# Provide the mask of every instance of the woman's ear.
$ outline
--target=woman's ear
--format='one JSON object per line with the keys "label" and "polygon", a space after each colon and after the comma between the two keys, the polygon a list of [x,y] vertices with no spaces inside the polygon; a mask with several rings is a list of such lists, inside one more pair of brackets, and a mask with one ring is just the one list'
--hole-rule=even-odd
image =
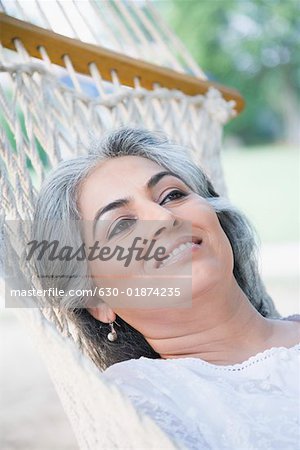
{"label": "woman's ear", "polygon": [[105,303],[104,302],[99,305],[99,306],[91,308],[87,308],[90,314],[96,319],[100,321],[105,323],[114,322],[116,319],[116,315],[112,309]]}

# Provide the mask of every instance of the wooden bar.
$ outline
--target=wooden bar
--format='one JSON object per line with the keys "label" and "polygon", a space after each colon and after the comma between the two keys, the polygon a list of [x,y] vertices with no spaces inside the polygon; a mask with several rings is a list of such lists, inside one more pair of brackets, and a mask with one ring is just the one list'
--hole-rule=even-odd
{"label": "wooden bar", "polygon": [[147,89],[153,89],[154,82],[169,89],[177,89],[188,95],[204,94],[210,86],[218,88],[226,100],[235,100],[237,114],[244,109],[244,100],[238,91],[216,83],[199,79],[190,75],[177,72],[173,70],[145,62],[95,45],[82,42],[78,40],[66,37],[48,30],[14,18],[0,12],[0,37],[3,47],[15,50],[14,39],[20,39],[28,52],[33,57],[41,59],[39,46],[45,47],[50,58],[53,63],[64,67],[63,56],[68,54],[71,59],[76,72],[90,75],[88,64],[93,63],[97,65],[104,80],[111,81],[111,71],[115,70],[121,83],[134,88],[134,77],[138,77],[142,86]]}

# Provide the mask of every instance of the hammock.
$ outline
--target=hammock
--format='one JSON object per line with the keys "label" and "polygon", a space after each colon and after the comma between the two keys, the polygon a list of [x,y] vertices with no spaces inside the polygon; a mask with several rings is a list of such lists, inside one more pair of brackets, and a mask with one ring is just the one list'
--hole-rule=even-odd
{"label": "hammock", "polygon": [[[13,261],[22,259],[22,245],[29,237],[25,224],[32,219],[36,195],[47,172],[64,158],[85,153],[91,139],[119,126],[127,125],[165,131],[176,142],[190,148],[195,162],[203,167],[220,194],[227,195],[220,157],[223,125],[243,108],[243,100],[238,92],[209,81],[183,45],[167,27],[150,2],[105,1],[52,1],[49,9],[49,2],[34,1],[31,8],[25,8],[25,2],[1,0],[1,29],[0,91],[1,119],[0,141],[1,193],[2,206],[0,215],[3,232],[1,256],[5,254],[5,270],[14,271],[14,282],[30,287],[39,285],[28,264],[20,263],[19,268],[13,267]],[[176,448],[175,443],[149,418],[139,413],[114,385],[103,380],[100,372],[87,356],[85,342],[65,316],[57,308],[40,308],[29,298],[9,299],[7,303],[28,326],[44,358],[65,410],[71,423],[81,449],[110,448]]]}

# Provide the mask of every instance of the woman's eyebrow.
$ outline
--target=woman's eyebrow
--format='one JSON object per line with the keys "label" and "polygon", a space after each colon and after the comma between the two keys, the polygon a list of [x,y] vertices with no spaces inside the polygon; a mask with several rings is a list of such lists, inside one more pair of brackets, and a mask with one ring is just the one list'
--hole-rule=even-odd
{"label": "woman's eyebrow", "polygon": [[[93,229],[94,231],[97,222],[101,216],[110,211],[127,205],[134,201],[132,197],[128,197],[124,198],[118,199],[110,203],[105,206],[100,208],[96,213],[94,218],[94,222]],[[163,177],[168,176],[172,176],[177,178],[186,184],[186,182],[178,175],[170,171],[164,171],[153,175],[148,181],[145,188],[149,189],[153,188]]]}

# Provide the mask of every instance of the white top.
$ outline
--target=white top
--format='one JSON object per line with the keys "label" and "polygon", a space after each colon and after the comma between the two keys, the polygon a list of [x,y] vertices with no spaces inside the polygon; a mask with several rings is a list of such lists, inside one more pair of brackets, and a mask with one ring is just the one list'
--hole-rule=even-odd
{"label": "white top", "polygon": [[103,376],[112,381],[129,397],[139,411],[148,415],[172,438],[180,449],[184,448],[198,450],[206,449],[255,450],[259,449],[282,450],[300,450],[300,343],[290,348],[274,347],[251,357],[245,362],[226,366],[214,365],[198,358],[152,359],[143,357],[115,364],[104,371]]}

